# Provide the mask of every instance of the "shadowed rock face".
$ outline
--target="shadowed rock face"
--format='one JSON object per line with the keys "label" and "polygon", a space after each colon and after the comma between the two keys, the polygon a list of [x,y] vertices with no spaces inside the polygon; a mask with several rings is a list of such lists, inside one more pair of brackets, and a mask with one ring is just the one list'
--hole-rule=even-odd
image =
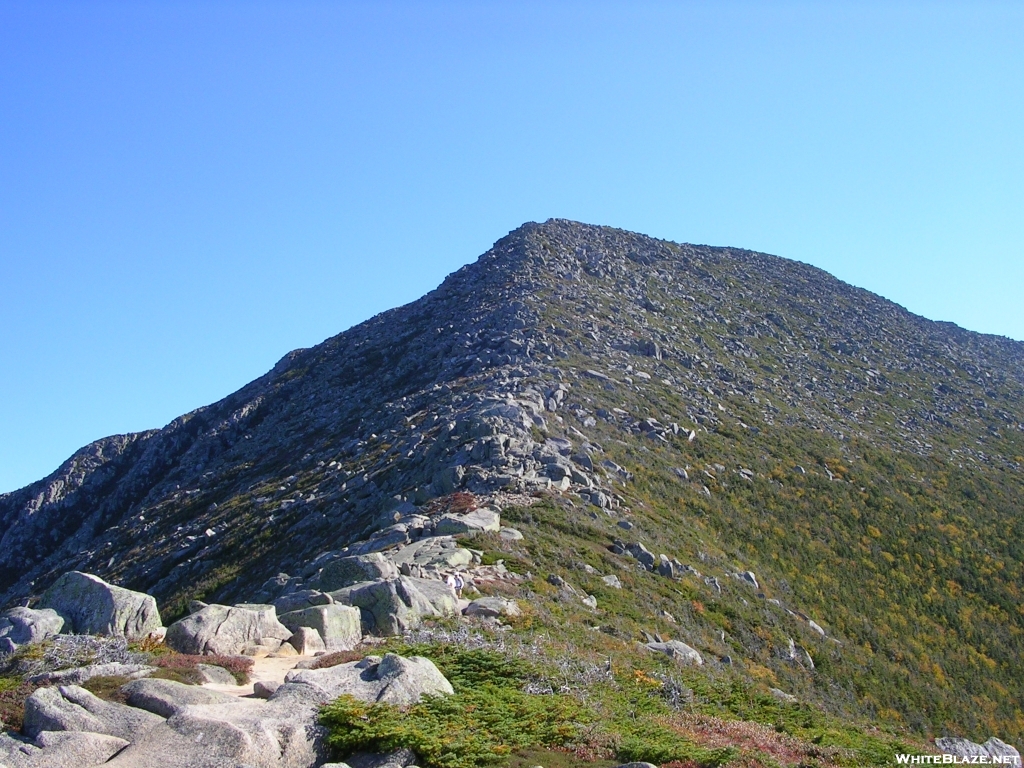
{"label": "shadowed rock face", "polygon": [[[102,439],[76,453],[50,477],[0,498],[0,603],[8,605],[41,592],[66,570],[87,570],[119,585],[153,594],[174,613],[189,594],[202,593],[228,603],[279,571],[294,572],[322,551],[343,546],[390,524],[397,509],[462,489],[474,491],[558,489],[605,508],[616,500],[597,480],[611,472],[579,449],[589,424],[600,418],[621,424],[625,440],[658,440],[681,429],[755,430],[720,410],[720,391],[761,392],[752,407],[768,425],[803,425],[833,436],[862,435],[880,445],[925,455],[939,439],[956,438],[963,459],[1009,469],[1015,460],[981,441],[1019,434],[1024,418],[1024,345],[925,320],[804,264],[738,249],[679,245],[609,228],[553,220],[522,226],[420,300],[373,318],[311,349],[290,352],[267,374],[219,402],[181,417],[161,430]],[[608,388],[669,386],[687,398],[687,426],[665,423],[655,406],[641,417],[594,412],[569,394],[574,375]],[[770,340],[771,353],[756,350],[752,340]],[[653,377],[631,361],[662,370]]]}

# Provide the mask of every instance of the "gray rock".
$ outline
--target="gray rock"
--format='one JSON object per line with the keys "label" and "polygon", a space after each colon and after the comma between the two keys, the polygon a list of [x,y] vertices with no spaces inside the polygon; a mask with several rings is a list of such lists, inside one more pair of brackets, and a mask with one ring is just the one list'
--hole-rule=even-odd
{"label": "gray rock", "polygon": [[288,644],[292,646],[299,655],[312,655],[318,652],[326,651],[326,647],[324,642],[318,631],[313,627],[300,626],[288,641]]}
{"label": "gray rock", "polygon": [[619,768],[658,768],[657,766],[651,763],[645,762],[629,762],[631,763],[622,764],[616,767]]}
{"label": "gray rock", "polygon": [[232,701],[216,704],[188,706],[147,732],[107,763],[103,768],[166,768],[170,766],[185,768],[309,768],[325,761],[326,753],[322,746],[323,731],[316,723],[316,710],[310,706],[297,706],[295,701],[286,706],[274,706],[269,702],[229,697]]}
{"label": "gray rock", "polygon": [[369,702],[385,702],[403,706],[417,702],[424,694],[449,695],[453,693],[451,685],[430,660],[422,657],[404,657],[388,653],[376,664],[368,659],[318,670],[292,670],[286,674],[284,685],[276,691],[270,700],[297,699],[320,703],[333,700],[344,693]]}
{"label": "gray rock", "polygon": [[316,606],[284,614],[279,618],[280,622],[294,633],[301,627],[309,627],[317,631],[327,650],[349,650],[358,645],[362,638],[360,610],[347,605],[332,604]]}
{"label": "gray rock", "polygon": [[331,592],[353,584],[396,577],[399,572],[395,564],[378,552],[340,558],[327,563],[320,573],[318,587],[325,592]]}
{"label": "gray rock", "polygon": [[796,703],[798,700],[796,696],[787,693],[777,688],[772,687],[768,689],[772,696],[778,700],[787,703]]}
{"label": "gray rock", "polygon": [[483,532],[498,532],[500,528],[500,514],[495,510],[487,508],[482,508],[463,514],[448,513],[440,517],[435,524],[435,532],[439,535],[450,535]]}
{"label": "gray rock", "polygon": [[502,616],[521,616],[521,611],[516,601],[494,596],[489,596],[474,600],[462,611],[463,615],[487,618],[496,618]]}
{"label": "gray rock", "polygon": [[70,731],[99,733],[130,740],[161,722],[161,718],[151,713],[118,703],[103,701],[83,688],[73,685],[39,688],[26,699],[23,732],[33,739],[44,731]]}
{"label": "gray rock", "polygon": [[301,610],[311,606],[326,605],[333,603],[333,598],[323,592],[311,589],[307,589],[276,598],[272,602],[279,615],[294,611]]}
{"label": "gray rock", "polygon": [[674,563],[665,555],[663,553],[660,557],[657,569],[659,574],[668,578],[673,578],[677,575]]}
{"label": "gray rock", "polygon": [[197,664],[195,668],[203,684],[237,685],[237,681],[234,675],[226,669],[218,665],[202,664]]}
{"label": "gray rock", "polygon": [[625,545],[625,550],[636,559],[648,570],[653,570],[657,561],[654,555],[640,542]]}
{"label": "gray rock", "polygon": [[607,585],[613,588],[619,589],[623,588],[621,582],[616,575],[612,574],[613,575],[607,575],[602,577],[602,581]]}
{"label": "gray rock", "polygon": [[130,640],[142,639],[163,629],[155,598],[151,596],[112,585],[93,575],[75,571],[62,575],[43,595],[39,604],[42,609],[52,609],[64,619],[63,631],[78,634],[94,634],[126,637]]}
{"label": "gray rock", "polygon": [[592,609],[597,609],[597,599],[594,595],[586,594],[581,598],[581,602],[585,605]]}
{"label": "gray rock", "polygon": [[131,707],[146,711],[162,717],[170,717],[193,706],[228,705],[239,702],[237,698],[228,694],[193,685],[188,685],[175,681],[156,678],[135,680],[120,689],[127,695],[127,702]]}
{"label": "gray rock", "polygon": [[503,539],[509,541],[518,541],[524,538],[523,534],[518,530],[514,528],[502,526],[499,531],[499,536]]}
{"label": "gray rock", "polygon": [[383,768],[387,767],[400,768],[406,768],[415,764],[417,758],[415,752],[407,748],[400,748],[386,753],[356,753],[347,758],[347,764],[352,768]]}
{"label": "gray rock", "polygon": [[275,680],[267,680],[265,681],[258,681],[254,683],[254,690],[253,694],[256,698],[265,699],[269,699],[283,683]]}
{"label": "gray rock", "polygon": [[338,602],[359,607],[363,610],[363,618],[369,629],[383,635],[396,635],[419,626],[423,617],[434,617],[457,614],[457,598],[451,588],[441,581],[402,576],[398,578],[352,586],[332,593]]}
{"label": "gray rock", "polygon": [[158,669],[157,667],[138,664],[126,664],[118,662],[104,663],[75,668],[44,673],[32,676],[29,681],[35,683],[47,682],[53,685],[79,685],[95,677],[125,677],[133,679],[150,675]]}
{"label": "gray rock", "polygon": [[266,640],[277,640],[276,647],[294,633],[278,621],[273,606],[239,606],[231,607],[214,604],[184,618],[168,627],[165,639],[167,645],[180,653],[193,654],[241,654],[248,646],[261,645]]}
{"label": "gray rock", "polygon": [[12,641],[9,637],[0,637],[0,657],[14,653],[17,649],[17,644]]}
{"label": "gray rock", "polygon": [[698,665],[704,664],[701,654],[696,650],[682,642],[677,640],[671,640],[666,642],[659,642],[647,643],[646,647],[650,650],[657,652],[663,653],[683,663]]}
{"label": "gray rock", "polygon": [[8,737],[3,738],[6,744],[0,743],[0,763],[7,764],[12,768],[67,768],[71,766],[91,766],[104,763],[112,756],[127,746],[129,742],[124,739],[104,734],[85,732],[53,731],[43,731],[36,738],[33,744],[19,744],[15,754],[9,755],[5,746],[13,747],[18,743]]}
{"label": "gray rock", "polygon": [[936,748],[942,753],[966,758],[981,757],[995,757],[1010,758],[1012,765],[1021,766],[1021,756],[1017,749],[995,737],[990,738],[981,745],[962,738],[950,737],[935,738]]}
{"label": "gray rock", "polygon": [[[419,540],[389,555],[394,564],[400,566],[419,566],[423,568],[435,567],[439,569],[457,568],[468,565],[472,562],[472,554],[468,550],[458,546],[454,536],[434,536]],[[380,579],[374,578],[367,581],[375,581]],[[392,578],[398,574],[393,574],[387,578]]]}
{"label": "gray rock", "polygon": [[755,574],[751,571],[744,571],[735,575],[742,581],[744,581],[754,587],[754,589],[760,589],[759,584]]}
{"label": "gray rock", "polygon": [[60,632],[64,624],[64,619],[55,611],[51,609],[36,610],[24,607],[15,607],[5,612],[0,618],[0,638],[7,637],[15,644],[27,644],[39,642]]}
{"label": "gray rock", "polygon": [[814,631],[822,637],[826,637],[826,633],[824,629],[814,621],[809,619],[808,622],[808,626]]}

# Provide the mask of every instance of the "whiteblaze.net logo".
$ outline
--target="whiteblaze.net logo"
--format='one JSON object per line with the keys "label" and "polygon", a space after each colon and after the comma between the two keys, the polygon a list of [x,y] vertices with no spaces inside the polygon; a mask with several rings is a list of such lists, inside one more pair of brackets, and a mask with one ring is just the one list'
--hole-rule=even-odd
{"label": "whiteblaze.net logo", "polygon": [[1002,765],[1021,766],[1021,758],[1011,755],[979,755],[961,756],[948,754],[936,755],[922,755],[896,754],[896,760],[898,765]]}

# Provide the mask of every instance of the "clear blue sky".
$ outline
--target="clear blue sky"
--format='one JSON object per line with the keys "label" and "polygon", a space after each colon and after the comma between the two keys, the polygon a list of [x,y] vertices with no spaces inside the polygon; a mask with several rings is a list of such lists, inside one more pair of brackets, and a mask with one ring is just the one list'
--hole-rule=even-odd
{"label": "clear blue sky", "polygon": [[78,447],[106,435],[155,427],[223,396],[265,372],[289,349],[313,345],[384,309],[414,300],[523,221],[562,217],[621,227],[679,241],[740,246],[809,262],[930,318],[953,321],[970,329],[1024,340],[1024,2],[621,2],[54,2],[0,0],[0,491],[12,490],[51,472]]}

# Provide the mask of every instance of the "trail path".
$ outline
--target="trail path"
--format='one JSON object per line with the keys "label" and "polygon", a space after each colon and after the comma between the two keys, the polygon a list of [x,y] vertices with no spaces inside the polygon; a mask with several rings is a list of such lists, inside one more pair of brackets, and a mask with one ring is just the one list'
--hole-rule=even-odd
{"label": "trail path", "polygon": [[301,661],[313,658],[312,656],[292,656],[283,658],[261,657],[255,658],[253,667],[249,674],[249,683],[245,685],[206,684],[202,687],[215,690],[239,697],[252,697],[254,692],[254,684],[258,681],[274,681],[283,683],[286,673],[294,668]]}

